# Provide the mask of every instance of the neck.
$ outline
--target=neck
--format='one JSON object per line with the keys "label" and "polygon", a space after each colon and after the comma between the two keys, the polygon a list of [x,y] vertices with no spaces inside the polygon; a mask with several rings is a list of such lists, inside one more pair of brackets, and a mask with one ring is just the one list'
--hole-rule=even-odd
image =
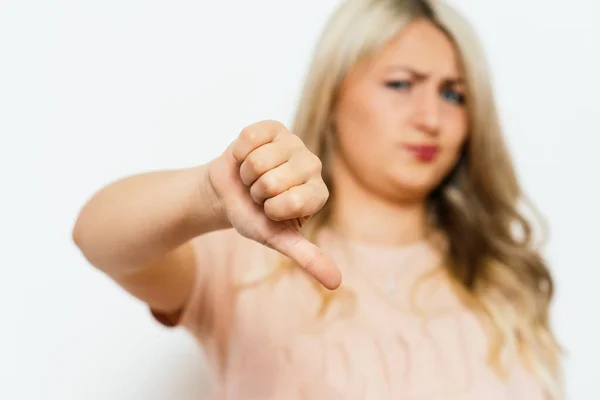
{"label": "neck", "polygon": [[338,170],[334,180],[332,202],[333,210],[331,222],[332,228],[351,239],[361,241],[390,245],[402,245],[425,239],[428,227],[425,201],[394,201],[370,192],[344,172]]}

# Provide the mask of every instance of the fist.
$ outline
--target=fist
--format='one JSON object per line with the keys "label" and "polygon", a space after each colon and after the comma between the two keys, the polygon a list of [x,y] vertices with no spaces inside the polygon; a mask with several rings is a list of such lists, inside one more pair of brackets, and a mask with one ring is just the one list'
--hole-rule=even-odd
{"label": "fist", "polygon": [[273,121],[265,121],[244,128],[232,147],[232,155],[240,165],[239,171],[241,180],[249,189],[250,198],[257,204],[263,205],[265,215],[275,221],[283,221],[297,219],[301,224],[322,208],[329,196],[328,190],[321,177],[322,165],[320,159],[307,149],[299,137],[289,132],[281,123]]}
{"label": "fist", "polygon": [[280,122],[264,121],[246,127],[222,155],[209,165],[209,180],[218,198],[219,209],[224,211],[225,217],[240,234],[273,249],[290,258],[324,286],[329,289],[336,289],[341,284],[341,274],[328,257],[315,245],[302,236],[300,226],[322,208],[328,198],[329,193],[321,175],[322,164],[319,158],[308,150],[299,137],[289,132]]}

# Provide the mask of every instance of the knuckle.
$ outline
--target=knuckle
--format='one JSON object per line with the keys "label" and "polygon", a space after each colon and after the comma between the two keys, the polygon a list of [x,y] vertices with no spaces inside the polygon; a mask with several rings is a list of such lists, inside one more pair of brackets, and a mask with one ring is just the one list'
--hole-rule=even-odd
{"label": "knuckle", "polygon": [[290,193],[288,200],[288,209],[291,215],[298,216],[303,211],[305,207],[306,201],[302,196],[296,193]]}
{"label": "knuckle", "polygon": [[239,139],[251,147],[254,148],[258,147],[271,141],[282,132],[287,132],[287,129],[281,122],[269,120],[262,121],[249,125],[242,129],[239,135]]}
{"label": "knuckle", "polygon": [[276,120],[266,120],[261,123],[265,125],[265,126],[277,131],[283,130],[287,131],[287,129],[285,125],[281,122]]}
{"label": "knuckle", "polygon": [[322,169],[322,163],[319,157],[313,153],[309,152],[308,160],[307,162],[309,166],[310,170],[310,172],[321,175]]}
{"label": "knuckle", "polygon": [[297,160],[298,164],[301,168],[302,172],[311,178],[317,177],[321,177],[322,171],[322,163],[318,156],[311,152],[306,150],[297,156]]}
{"label": "knuckle", "polygon": [[314,214],[320,210],[327,202],[329,198],[329,190],[325,184],[321,182],[322,183],[317,185],[314,191],[313,202],[311,203],[310,210],[305,210],[311,214]]}
{"label": "knuckle", "polygon": [[256,126],[250,125],[252,126],[245,127],[241,132],[239,136],[242,140],[250,143],[254,143],[257,141],[259,134],[257,131]]}
{"label": "knuckle", "polygon": [[272,125],[269,126],[274,135],[280,143],[285,143],[289,147],[296,147],[301,141],[299,137],[291,132],[286,126],[279,122],[273,121]]}
{"label": "knuckle", "polygon": [[321,193],[320,200],[318,205],[318,209],[322,208],[325,205],[329,199],[329,194],[330,196],[329,190],[325,184],[323,184],[323,188]]}
{"label": "knuckle", "polygon": [[256,152],[251,152],[247,157],[245,161],[246,164],[249,170],[254,173],[260,173],[264,167],[265,162],[264,161],[262,157]]}
{"label": "knuckle", "polygon": [[241,165],[239,170],[239,174],[241,179],[243,183],[247,186],[251,185],[254,181],[253,177],[253,173],[250,169],[246,161],[243,161]]}
{"label": "knuckle", "polygon": [[308,151],[303,141],[299,136],[291,132],[287,134],[286,139],[289,147],[297,152],[301,154]]}
{"label": "knuckle", "polygon": [[276,138],[283,132],[287,130],[285,126],[280,122],[272,120],[266,120],[260,122],[256,124],[264,134],[266,138],[270,141]]}
{"label": "knuckle", "polygon": [[322,183],[323,197],[325,202],[329,199],[330,193],[329,188],[323,181]]}
{"label": "knuckle", "polygon": [[321,180],[317,182],[317,183],[315,191],[316,191],[316,195],[318,198],[322,198],[327,199],[329,196],[329,189],[325,183]]}
{"label": "knuckle", "polygon": [[257,185],[253,185],[250,190],[250,196],[253,201],[257,204],[264,204],[265,200],[265,198],[260,192],[257,188]]}
{"label": "knuckle", "polygon": [[266,216],[270,219],[276,221],[282,221],[286,219],[284,214],[282,212],[280,207],[271,199],[268,200],[264,202],[264,211]]}
{"label": "knuckle", "polygon": [[281,188],[281,184],[279,179],[275,176],[271,174],[268,174],[259,179],[259,185],[260,191],[269,197],[275,196],[275,195],[279,194]]}

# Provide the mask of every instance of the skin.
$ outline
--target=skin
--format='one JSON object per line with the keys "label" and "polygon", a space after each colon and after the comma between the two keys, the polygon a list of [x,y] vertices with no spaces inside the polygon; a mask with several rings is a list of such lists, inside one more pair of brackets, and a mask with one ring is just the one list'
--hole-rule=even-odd
{"label": "skin", "polygon": [[[299,226],[318,211],[328,199],[329,193],[321,177],[322,163],[298,138],[277,121],[262,121],[245,128],[223,154],[208,164],[188,169],[147,173],[120,180],[98,191],[83,208],[73,230],[74,241],[91,264],[107,274],[128,291],[157,310],[165,313],[176,312],[184,303],[195,279],[196,265],[201,262],[191,249],[190,239],[207,232],[234,227],[242,235],[289,256],[328,289],[335,289],[341,282],[341,275],[328,257],[300,234]],[[459,82],[461,74],[453,44],[434,26],[425,20],[413,23],[372,59],[354,67],[344,81],[332,118],[336,131],[333,169],[334,183],[334,224],[350,236],[370,241],[400,243],[410,241],[422,235],[426,225],[424,203],[427,196],[456,163],[467,132],[466,111],[461,103],[464,87]],[[441,149],[434,161],[423,163],[403,146],[422,143],[435,144]]]}
{"label": "skin", "polygon": [[217,196],[219,212],[240,234],[276,250],[292,259],[328,289],[335,289],[341,284],[341,275],[330,259],[317,247],[302,236],[299,229],[302,222],[317,212],[325,203],[329,194],[321,175],[322,162],[309,151],[299,138],[291,133],[281,124],[275,121],[265,121],[246,127],[231,146],[208,169],[209,180]]}
{"label": "skin", "polygon": [[[429,21],[416,21],[410,25],[373,59],[355,67],[344,81],[333,117],[337,142],[333,166],[335,201],[335,221],[341,230],[362,240],[397,244],[422,238],[426,226],[425,199],[456,164],[467,135],[467,115],[465,107],[465,87],[457,55],[453,43]],[[422,162],[404,146],[421,144],[439,145],[439,153],[432,162]]]}

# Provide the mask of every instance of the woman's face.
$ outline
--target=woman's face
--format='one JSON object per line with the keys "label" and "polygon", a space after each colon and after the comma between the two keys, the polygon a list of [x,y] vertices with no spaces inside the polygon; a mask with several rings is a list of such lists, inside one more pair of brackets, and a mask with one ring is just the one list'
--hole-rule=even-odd
{"label": "woman's face", "polygon": [[434,189],[456,164],[467,135],[468,125],[465,104],[465,85],[462,79],[459,57],[452,43],[445,34],[429,21],[419,20],[410,24],[387,46],[367,62],[357,65],[346,77],[340,89],[332,118],[335,128],[337,145],[334,152],[334,180],[341,172],[368,190],[395,201],[402,200],[421,201]]}

